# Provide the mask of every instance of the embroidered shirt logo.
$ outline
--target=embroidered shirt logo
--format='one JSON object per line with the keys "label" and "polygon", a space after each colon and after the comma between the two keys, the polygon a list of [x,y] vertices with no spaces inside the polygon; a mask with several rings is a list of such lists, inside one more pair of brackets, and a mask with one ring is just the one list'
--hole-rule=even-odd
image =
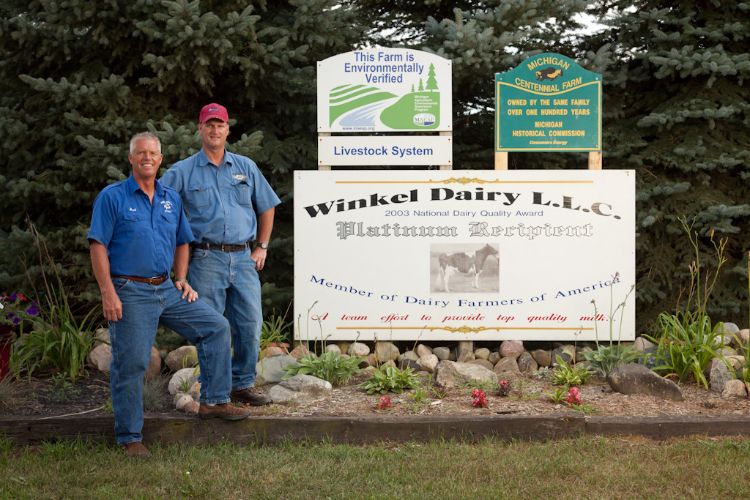
{"label": "embroidered shirt logo", "polygon": [[172,213],[172,210],[173,206],[171,202],[167,200],[164,200],[160,202],[163,207],[165,213]]}
{"label": "embroidered shirt logo", "polygon": [[138,210],[136,209],[131,207],[127,210],[129,210],[129,212],[135,212]]}
{"label": "embroidered shirt logo", "polygon": [[240,181],[245,181],[247,178],[247,176],[243,174],[234,174],[233,177],[235,180]]}

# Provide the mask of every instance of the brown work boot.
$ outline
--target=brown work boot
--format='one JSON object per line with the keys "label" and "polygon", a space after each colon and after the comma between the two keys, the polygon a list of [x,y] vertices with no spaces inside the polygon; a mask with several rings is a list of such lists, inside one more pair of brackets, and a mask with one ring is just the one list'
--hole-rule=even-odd
{"label": "brown work boot", "polygon": [[150,451],[140,442],[136,441],[120,445],[123,450],[127,456],[136,457],[150,457],[151,455]]}
{"label": "brown work boot", "polygon": [[272,403],[272,399],[253,387],[249,388],[233,391],[232,391],[230,396],[232,401],[235,402],[246,404],[253,406],[260,406],[267,405]]}
{"label": "brown work boot", "polygon": [[250,416],[250,410],[235,406],[229,403],[222,404],[210,405],[204,404],[200,404],[198,415],[201,419],[218,418],[231,421],[236,421],[244,419]]}

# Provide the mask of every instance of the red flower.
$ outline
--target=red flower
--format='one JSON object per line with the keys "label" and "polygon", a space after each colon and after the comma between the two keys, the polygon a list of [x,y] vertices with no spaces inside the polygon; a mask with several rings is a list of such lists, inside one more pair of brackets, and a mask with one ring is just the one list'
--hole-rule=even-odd
{"label": "red flower", "polygon": [[568,392],[568,395],[566,399],[566,403],[573,405],[580,405],[582,402],[580,391],[577,387],[571,387]]}
{"label": "red flower", "polygon": [[378,409],[382,410],[393,407],[392,406],[392,402],[390,397],[385,395],[380,397],[377,406]]}
{"label": "red flower", "polygon": [[471,394],[472,398],[472,407],[487,407],[488,403],[486,395],[484,391],[480,389],[474,389]]}
{"label": "red flower", "polygon": [[507,380],[504,379],[499,382],[498,389],[498,394],[501,396],[508,396],[511,390],[511,383]]}

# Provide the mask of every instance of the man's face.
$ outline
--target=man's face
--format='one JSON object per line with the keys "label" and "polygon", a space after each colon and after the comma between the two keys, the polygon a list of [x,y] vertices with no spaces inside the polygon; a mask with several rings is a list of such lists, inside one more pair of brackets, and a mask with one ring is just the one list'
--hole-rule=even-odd
{"label": "man's face", "polygon": [[198,125],[199,133],[201,137],[203,147],[207,149],[224,149],[229,132],[229,127],[227,123],[217,119],[211,119]]}
{"label": "man's face", "polygon": [[128,158],[132,168],[134,177],[139,178],[155,178],[163,158],[159,151],[159,147],[156,140],[145,138],[136,140],[133,152],[129,154]]}

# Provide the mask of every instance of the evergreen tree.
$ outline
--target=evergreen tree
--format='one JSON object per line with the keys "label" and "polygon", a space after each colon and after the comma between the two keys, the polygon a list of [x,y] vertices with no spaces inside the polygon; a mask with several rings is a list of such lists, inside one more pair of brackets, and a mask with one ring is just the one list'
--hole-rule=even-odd
{"label": "evergreen tree", "polygon": [[[291,243],[292,169],[316,166],[315,113],[315,85],[316,61],[350,50],[366,36],[351,7],[332,0],[264,1],[192,1],[134,2],[33,0],[29,2],[7,1],[0,5],[0,48],[2,55],[0,86],[0,189],[5,194],[0,200],[0,290],[28,289],[23,268],[28,267],[32,282],[39,273],[26,220],[27,215],[45,238],[68,283],[77,285],[78,292],[95,291],[90,272],[86,235],[93,199],[104,186],[128,175],[127,141],[133,133],[147,129],[157,132],[163,143],[164,167],[196,151],[201,144],[196,132],[197,113],[203,104],[217,100],[229,108],[231,119],[230,149],[255,159],[284,202],[277,212],[274,238],[282,243],[273,246],[265,273],[265,298],[283,311],[291,297],[293,247]],[[82,295],[97,300],[98,292]]]}
{"label": "evergreen tree", "polygon": [[428,71],[428,78],[426,84],[426,90],[432,91],[438,89],[435,74],[434,64],[430,64]]}
{"label": "evergreen tree", "polygon": [[746,253],[750,247],[750,84],[750,2],[691,1],[677,2],[645,0],[641,1],[603,2],[602,11],[612,28],[592,38],[589,45],[599,50],[588,55],[605,69],[604,168],[631,168],[637,171],[637,289],[639,326],[646,329],[660,311],[672,310],[690,282],[688,266],[692,259],[692,250],[677,220],[681,215],[696,222],[696,227],[703,236],[715,230],[716,239],[729,236],[728,262],[711,301],[713,320],[733,321],[743,325],[747,319],[747,282]]}

